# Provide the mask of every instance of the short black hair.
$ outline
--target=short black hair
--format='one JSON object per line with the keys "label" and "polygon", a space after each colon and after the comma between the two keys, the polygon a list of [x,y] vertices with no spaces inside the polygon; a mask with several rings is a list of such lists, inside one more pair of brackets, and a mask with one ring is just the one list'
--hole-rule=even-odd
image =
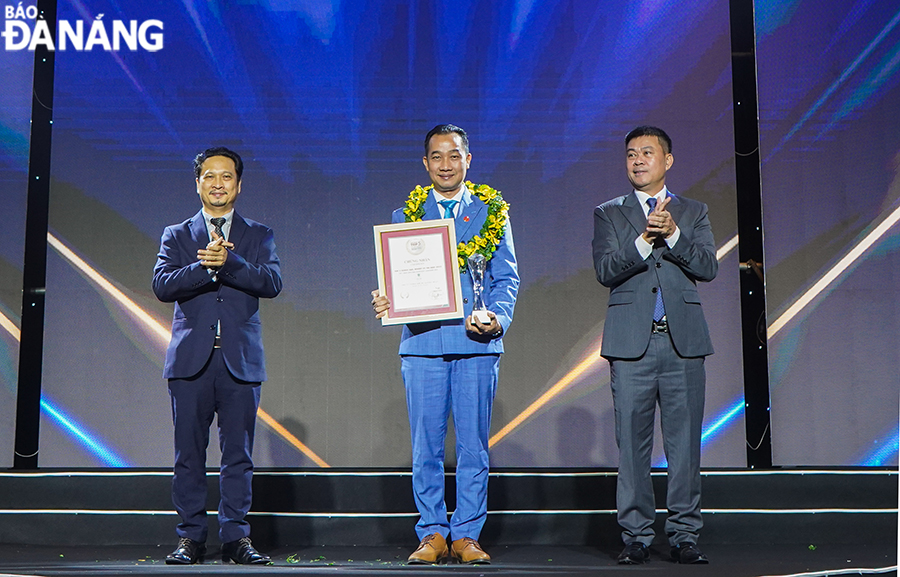
{"label": "short black hair", "polygon": [[469,143],[467,133],[461,128],[452,124],[439,124],[430,130],[425,137],[424,145],[426,157],[428,153],[428,147],[431,139],[434,135],[441,134],[441,135],[454,133],[460,136],[464,149],[465,154],[469,154]]}
{"label": "short black hair", "polygon": [[202,165],[208,158],[216,156],[221,156],[229,158],[234,162],[238,182],[241,181],[243,166],[242,160],[239,154],[225,147],[213,147],[205,150],[196,156],[193,161],[195,179],[199,179],[201,169]]}
{"label": "short black hair", "polygon": [[665,154],[670,154],[672,151],[672,140],[666,132],[660,128],[654,126],[644,125],[635,128],[628,133],[625,138],[625,142],[626,146],[632,139],[643,136],[656,136],[659,140]]}

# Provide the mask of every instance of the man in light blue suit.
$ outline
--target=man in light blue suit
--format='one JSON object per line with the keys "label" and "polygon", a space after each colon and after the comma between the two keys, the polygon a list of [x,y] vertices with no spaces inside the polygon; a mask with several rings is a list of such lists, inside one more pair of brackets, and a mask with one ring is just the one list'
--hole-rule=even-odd
{"label": "man in light blue suit", "polygon": [[606,202],[594,210],[593,260],[598,281],[610,289],[601,353],[609,362],[615,414],[616,438],[620,453],[617,483],[617,509],[625,548],[618,558],[620,564],[643,564],[649,557],[648,547],[654,538],[655,500],[650,476],[655,410],[659,404],[665,453],[668,463],[667,519],[665,525],[672,559],[680,563],[696,564],[709,562],[696,544],[702,524],[700,505],[700,444],[705,395],[705,357],[714,352],[695,283],[712,281],[719,269],[706,204],[672,194],[665,186],[666,174],[674,162],[670,137],[658,127],[640,126],[626,136],[626,171],[634,192]]}
{"label": "man in light blue suit", "polygon": [[[492,405],[498,381],[500,355],[503,351],[502,336],[508,331],[513,315],[519,282],[511,225],[506,217],[506,206],[489,187],[469,187],[465,179],[471,160],[467,135],[461,128],[447,124],[437,126],[426,135],[424,163],[433,185],[423,206],[422,220],[454,218],[457,240],[462,244],[474,240],[496,238],[495,249],[489,258],[484,280],[484,294],[488,310],[489,324],[472,318],[473,282],[468,272],[460,272],[465,319],[404,324],[400,343],[401,371],[406,388],[413,456],[413,490],[420,517],[416,527],[420,545],[409,557],[410,564],[441,563],[452,559],[467,564],[490,563],[490,557],[477,542],[487,514],[487,488],[489,468],[489,433]],[[456,470],[457,504],[449,523],[444,496],[444,445],[451,409],[456,437]],[[373,307],[379,319],[391,306],[387,297],[373,291]],[[391,222],[398,223],[413,219],[409,206],[395,210]]]}
{"label": "man in light blue suit", "polygon": [[175,528],[180,542],[166,560],[166,564],[193,564],[203,559],[207,534],[206,505],[206,454],[213,417],[218,416],[219,443],[221,448],[219,526],[223,559],[243,564],[266,564],[271,558],[256,551],[249,538],[250,527],[245,517],[251,505],[252,449],[261,382],[266,379],[259,311],[259,298],[274,298],[282,289],[280,266],[275,248],[273,231],[264,225],[242,217],[234,211],[234,204],[241,191],[242,160],[235,152],[221,147],[208,149],[194,159],[195,178],[202,209],[190,219],[164,229],[153,279],[153,291],[162,302],[175,302],[171,340],[166,353],[164,376],[168,381],[174,425],[175,464],[172,488],[173,502],[182,522]]}

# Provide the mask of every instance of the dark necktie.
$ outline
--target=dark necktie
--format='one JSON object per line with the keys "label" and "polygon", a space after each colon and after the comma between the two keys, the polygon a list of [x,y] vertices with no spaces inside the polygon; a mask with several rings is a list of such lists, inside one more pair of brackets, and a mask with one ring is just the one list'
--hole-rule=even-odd
{"label": "dark necktie", "polygon": [[[653,317],[653,320],[657,322],[661,320],[665,315],[665,311],[661,287],[657,287],[656,295],[657,294]],[[646,202],[649,207],[651,212],[654,210],[657,204],[657,199],[653,197],[649,197]]]}
{"label": "dark necktie", "polygon": [[443,218],[454,218],[454,214],[453,210],[458,201],[454,200],[442,200],[438,202],[444,209],[444,213]]}
{"label": "dark necktie", "polygon": [[[216,218],[211,218],[210,222],[214,227],[215,234],[224,241],[225,237],[222,227],[226,222],[226,218],[218,217]],[[216,330],[216,338],[214,348],[220,348],[220,333],[221,335],[220,321],[217,321]],[[217,281],[217,275],[211,271],[213,280]]]}
{"label": "dark necktie", "polygon": [[226,219],[221,217],[217,218],[211,218],[210,223],[214,226],[214,230],[215,234],[225,240],[225,236],[223,232],[222,226],[226,223]]}

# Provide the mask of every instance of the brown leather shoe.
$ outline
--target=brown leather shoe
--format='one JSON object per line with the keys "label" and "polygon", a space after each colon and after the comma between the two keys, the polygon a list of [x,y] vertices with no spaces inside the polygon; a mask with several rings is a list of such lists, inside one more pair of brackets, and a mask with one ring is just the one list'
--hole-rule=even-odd
{"label": "brown leather shoe", "polygon": [[490,564],[491,560],[490,556],[484,551],[476,540],[471,538],[463,538],[452,541],[451,550],[452,557],[461,563],[470,564]]}
{"label": "brown leather shoe", "polygon": [[437,564],[447,560],[449,553],[445,538],[440,533],[434,533],[423,538],[418,547],[408,558],[408,564]]}

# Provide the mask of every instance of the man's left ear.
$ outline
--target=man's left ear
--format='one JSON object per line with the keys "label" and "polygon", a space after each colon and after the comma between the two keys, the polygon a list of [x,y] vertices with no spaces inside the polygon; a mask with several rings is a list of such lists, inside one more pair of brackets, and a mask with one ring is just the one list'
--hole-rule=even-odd
{"label": "man's left ear", "polygon": [[674,156],[670,153],[666,155],[666,170],[669,170],[672,166],[674,162]]}

